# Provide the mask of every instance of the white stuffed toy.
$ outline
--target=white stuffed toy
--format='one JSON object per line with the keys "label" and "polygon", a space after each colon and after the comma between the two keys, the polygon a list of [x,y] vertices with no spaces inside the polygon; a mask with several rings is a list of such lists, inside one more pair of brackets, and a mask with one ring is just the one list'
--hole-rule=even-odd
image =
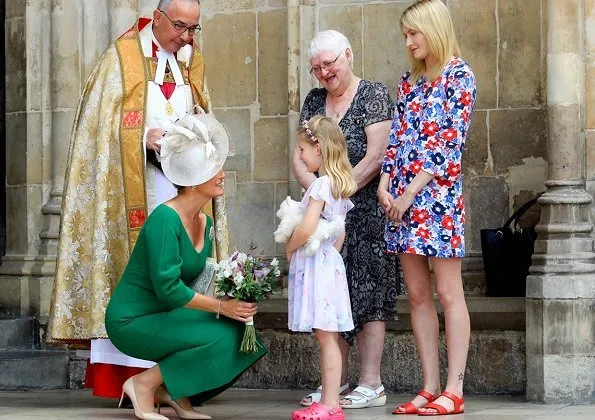
{"label": "white stuffed toy", "polygon": [[[303,210],[299,208],[299,203],[288,196],[281,204],[279,209],[276,214],[281,220],[277,229],[274,233],[276,243],[286,243],[291,236],[294,230],[301,222],[304,216]],[[306,256],[312,256],[320,249],[320,244],[334,235],[345,230],[345,218],[336,214],[330,219],[321,218],[317,226],[315,233],[309,238],[304,246],[304,252]]]}

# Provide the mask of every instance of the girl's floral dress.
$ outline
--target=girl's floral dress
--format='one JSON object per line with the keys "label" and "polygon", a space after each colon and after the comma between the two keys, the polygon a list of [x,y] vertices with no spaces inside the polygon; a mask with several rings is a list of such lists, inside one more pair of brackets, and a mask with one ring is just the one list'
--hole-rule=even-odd
{"label": "girl's floral dress", "polygon": [[465,253],[464,240],[465,213],[462,192],[461,159],[476,96],[476,84],[474,75],[469,65],[459,57],[452,57],[441,74],[432,84],[422,77],[417,83],[411,84],[409,71],[402,78],[398,86],[395,114],[390,134],[389,144],[383,163],[382,172],[390,174],[389,190],[395,198],[403,194],[417,173],[423,170],[435,176],[416,196],[412,205],[403,217],[402,224],[387,221],[385,235],[388,253],[408,253],[445,258],[463,257]]}
{"label": "girl's floral dress", "polygon": [[[291,331],[310,332],[314,329],[339,332],[352,330],[354,327],[345,268],[342,257],[334,247],[339,235],[337,234],[322,243],[316,254],[312,256],[305,256],[303,247],[296,250],[291,259],[288,280],[288,326]],[[310,198],[326,202],[321,216],[328,219],[337,215],[344,218],[353,205],[349,199],[336,199],[332,196],[329,176],[322,176],[314,181],[306,192],[299,206],[305,211]]]}

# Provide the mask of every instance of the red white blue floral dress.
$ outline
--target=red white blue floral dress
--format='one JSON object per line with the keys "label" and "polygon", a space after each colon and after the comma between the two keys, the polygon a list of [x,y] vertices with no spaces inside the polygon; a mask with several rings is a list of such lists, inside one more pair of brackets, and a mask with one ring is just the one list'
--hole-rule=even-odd
{"label": "red white blue floral dress", "polygon": [[474,75],[469,65],[459,57],[453,57],[445,67],[441,75],[431,84],[423,77],[413,85],[408,72],[402,77],[398,87],[395,114],[390,134],[389,144],[383,163],[382,172],[390,174],[389,190],[395,198],[402,194],[420,170],[433,174],[434,178],[417,194],[412,205],[403,217],[403,221],[399,224],[387,221],[385,233],[387,253],[409,253],[444,258],[465,257],[464,236],[465,212],[462,191],[461,161],[463,149],[470,124],[472,112],[476,96],[476,84]]}

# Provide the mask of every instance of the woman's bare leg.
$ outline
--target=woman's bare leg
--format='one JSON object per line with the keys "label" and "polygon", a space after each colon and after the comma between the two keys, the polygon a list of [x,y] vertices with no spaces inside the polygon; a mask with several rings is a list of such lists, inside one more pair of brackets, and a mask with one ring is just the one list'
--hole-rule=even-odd
{"label": "woman's bare leg", "polygon": [[[427,257],[417,254],[398,254],[403,271],[411,310],[411,322],[421,362],[424,381],[423,389],[435,396],[440,390],[439,357],[438,347],[439,343],[439,326],[436,308],[433,299],[433,291]],[[427,399],[417,395],[411,402],[418,408],[427,404]],[[404,408],[398,410],[405,412]]]}
{"label": "woman's bare leg", "polygon": [[[448,376],[445,390],[459,396],[463,396],[463,384],[470,338],[470,322],[463,289],[460,258],[432,258],[432,264],[436,279],[437,292],[444,312],[447,347]],[[450,410],[454,408],[453,401],[445,397],[441,397],[434,402]],[[437,410],[428,409],[429,413]]]}
{"label": "woman's bare leg", "polygon": [[161,373],[159,365],[158,364],[143,372],[132,377],[135,393],[140,410],[146,413],[149,413],[153,412],[154,406],[154,398],[155,392],[160,385],[163,384],[163,377]]}

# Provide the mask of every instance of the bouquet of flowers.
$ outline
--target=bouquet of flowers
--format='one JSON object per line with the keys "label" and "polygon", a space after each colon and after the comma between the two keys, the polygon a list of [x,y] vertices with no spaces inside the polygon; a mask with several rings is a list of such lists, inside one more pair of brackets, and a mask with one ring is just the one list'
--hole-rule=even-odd
{"label": "bouquet of flowers", "polygon": [[[269,263],[250,255],[236,251],[227,259],[220,261],[215,281],[216,293],[219,297],[227,296],[250,303],[256,303],[268,297],[281,286],[278,278],[281,274],[278,267],[279,261],[275,258]],[[251,318],[246,324],[245,333],[240,348],[241,352],[253,353],[258,351],[254,322]]]}

